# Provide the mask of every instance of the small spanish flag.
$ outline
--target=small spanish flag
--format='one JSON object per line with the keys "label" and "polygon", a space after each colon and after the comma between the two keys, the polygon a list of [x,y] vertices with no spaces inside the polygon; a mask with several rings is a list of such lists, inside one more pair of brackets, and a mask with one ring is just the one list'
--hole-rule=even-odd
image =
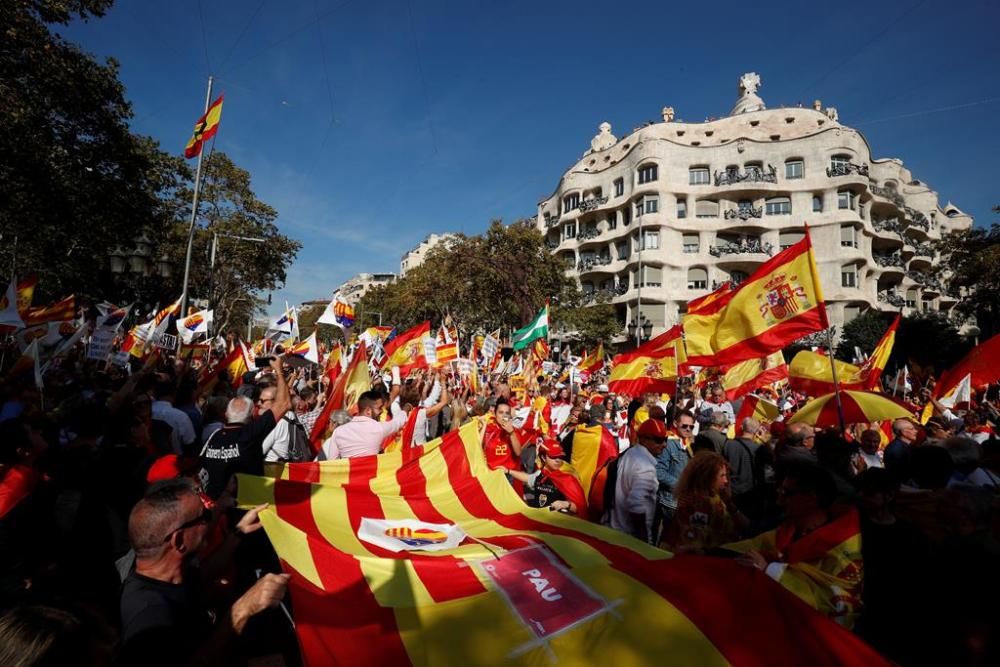
{"label": "small spanish flag", "polygon": [[222,95],[214,102],[211,105],[205,113],[195,124],[193,134],[185,148],[185,157],[190,159],[198,156],[201,152],[203,143],[214,136],[216,134],[221,118],[223,99]]}

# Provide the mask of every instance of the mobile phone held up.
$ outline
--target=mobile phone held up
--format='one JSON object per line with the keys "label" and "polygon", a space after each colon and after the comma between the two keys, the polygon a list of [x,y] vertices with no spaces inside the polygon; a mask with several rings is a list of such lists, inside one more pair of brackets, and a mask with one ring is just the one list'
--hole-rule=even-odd
{"label": "mobile phone held up", "polygon": [[270,356],[266,356],[262,357],[255,357],[254,365],[259,369],[264,369],[270,367],[271,361],[276,357]]}

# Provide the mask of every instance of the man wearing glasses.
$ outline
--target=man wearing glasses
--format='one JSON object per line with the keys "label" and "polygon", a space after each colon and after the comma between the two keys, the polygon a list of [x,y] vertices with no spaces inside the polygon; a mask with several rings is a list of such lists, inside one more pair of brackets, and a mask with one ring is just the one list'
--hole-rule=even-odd
{"label": "man wearing glasses", "polygon": [[677,508],[677,500],[674,494],[675,487],[684,469],[691,458],[691,445],[693,438],[695,419],[690,411],[684,410],[677,413],[672,430],[668,435],[664,449],[657,458],[656,469],[658,485],[656,520],[653,529],[655,539],[661,528],[665,528],[676,512]]}
{"label": "man wearing glasses", "polygon": [[653,525],[656,508],[657,483],[656,466],[657,458],[665,448],[667,433],[665,425],[657,419],[646,419],[637,430],[637,442],[619,456],[614,501],[610,514],[610,527],[633,536],[648,543],[653,543]]}
{"label": "man wearing glasses", "polygon": [[[212,519],[212,511],[206,507],[192,480],[179,478],[156,483],[131,511],[128,526],[129,539],[136,555],[135,569],[123,582],[120,603],[122,626],[122,664],[167,665],[190,664],[222,664],[231,656],[233,639],[243,633],[249,619],[264,610],[278,606],[285,594],[289,574],[266,574],[228,608],[214,615],[202,603],[196,586],[199,572],[208,569],[208,564],[199,569],[192,564],[205,542]],[[253,533],[262,527],[257,516],[266,504],[249,511],[237,525],[237,535]],[[231,556],[237,540],[232,535],[223,549]]]}

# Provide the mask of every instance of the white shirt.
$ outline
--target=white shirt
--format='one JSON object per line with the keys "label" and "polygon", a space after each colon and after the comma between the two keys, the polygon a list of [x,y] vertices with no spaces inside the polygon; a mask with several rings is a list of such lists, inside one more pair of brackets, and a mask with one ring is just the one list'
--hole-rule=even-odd
{"label": "white shirt", "polygon": [[630,514],[645,514],[647,535],[651,533],[658,484],[656,474],[656,460],[646,448],[640,445],[633,445],[620,456],[618,466],[618,474],[615,491],[615,505],[610,516],[610,526],[619,531],[631,534],[633,529]]}
{"label": "white shirt", "polygon": [[867,468],[883,468],[884,466],[881,454],[879,451],[874,454],[870,454],[860,451],[861,458],[865,461]]}
{"label": "white shirt", "polygon": [[405,424],[408,415],[400,409],[398,397],[392,405],[392,419],[387,422],[380,422],[364,416],[356,416],[350,422],[336,428],[330,438],[323,444],[317,460],[330,460],[380,454],[382,443],[388,436],[397,433]]}
{"label": "white shirt", "polygon": [[285,417],[294,418],[294,411],[288,411],[283,418],[278,419],[275,426],[263,441],[262,446],[265,462],[270,462],[287,461],[289,457],[288,446],[289,448],[290,434],[289,430],[290,424]]}
{"label": "white shirt", "polygon": [[727,417],[731,426],[735,421],[735,414],[732,405],[728,400],[718,404],[705,400],[702,404],[700,410],[704,410],[706,407],[710,407],[713,412],[723,412]]}
{"label": "white shirt", "polygon": [[152,419],[167,423],[172,428],[171,439],[171,446],[174,452],[179,455],[183,453],[183,447],[195,442],[196,437],[193,425],[187,414],[176,408],[167,401],[152,401]]}

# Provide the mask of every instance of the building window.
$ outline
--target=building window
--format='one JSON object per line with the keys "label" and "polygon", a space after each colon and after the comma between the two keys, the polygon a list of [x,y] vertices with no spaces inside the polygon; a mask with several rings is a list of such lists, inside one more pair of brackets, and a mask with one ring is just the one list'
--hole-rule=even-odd
{"label": "building window", "polygon": [[613,230],[617,228],[617,216],[616,212],[612,211],[607,219],[607,226],[608,230]]}
{"label": "building window", "polygon": [[579,193],[575,193],[564,198],[563,203],[562,213],[567,213],[579,207],[580,197]]}
{"label": "building window", "polygon": [[857,287],[857,268],[853,265],[846,265],[841,268],[842,287],[853,288]]}
{"label": "building window", "polygon": [[831,169],[835,171],[839,169],[846,169],[850,163],[851,159],[851,155],[841,154],[831,156]]}
{"label": "building window", "polygon": [[804,175],[804,162],[799,159],[791,160],[785,162],[785,179],[801,179]]}
{"label": "building window", "polygon": [[857,203],[857,195],[851,191],[847,190],[838,191],[838,209],[845,210],[855,210]]}
{"label": "building window", "polygon": [[804,232],[798,231],[788,231],[779,233],[779,245],[781,250],[784,250],[801,241],[805,236]]}
{"label": "building window", "polygon": [[700,242],[698,234],[683,234],[683,253],[688,254],[697,254],[700,250]]}
{"label": "building window", "polygon": [[729,277],[730,281],[736,284],[740,284],[748,279],[749,275],[747,272],[739,270],[734,270],[730,272]]}
{"label": "building window", "polygon": [[621,197],[624,193],[624,182],[623,178],[619,178],[614,181],[614,187],[615,197]]}
{"label": "building window", "polygon": [[638,182],[641,184],[652,182],[658,180],[658,166],[653,164],[641,166],[638,170]]}
{"label": "building window", "polygon": [[616,244],[617,256],[619,260],[626,260],[628,256],[628,241],[623,241]]}
{"label": "building window", "polygon": [[659,249],[659,231],[644,231],[643,236],[644,240],[643,249],[646,250]]}
{"label": "building window", "polygon": [[644,276],[643,285],[645,287],[662,287],[662,268],[651,266],[643,266],[643,272]]}
{"label": "building window", "polygon": [[645,213],[648,214],[656,213],[658,210],[658,197],[647,197],[642,201],[644,201]]}
{"label": "building window", "polygon": [[853,225],[841,225],[841,246],[849,248],[857,248],[858,244],[856,230]]}
{"label": "building window", "polygon": [[622,217],[622,222],[623,226],[628,226],[632,220],[632,216],[631,207],[627,206],[621,209]]}
{"label": "building window", "polygon": [[905,298],[905,307],[910,308],[916,308],[917,302],[917,289],[911,289],[907,290]]}
{"label": "building window", "polygon": [[719,214],[719,204],[717,201],[707,200],[698,200],[696,203],[696,218],[717,218]]}
{"label": "building window", "polygon": [[687,214],[687,200],[683,198],[677,199],[677,218],[682,219],[686,218]]}
{"label": "building window", "polygon": [[861,309],[859,306],[846,305],[844,308],[844,316],[843,320],[845,324],[850,322],[857,318],[860,315]]}
{"label": "building window", "polygon": [[563,229],[563,238],[567,239],[576,238],[576,225],[574,221],[565,225]]}
{"label": "building window", "polygon": [[693,267],[688,270],[688,281],[687,283],[688,289],[707,289],[708,283],[708,275],[706,269],[699,267]]}
{"label": "building window", "polygon": [[823,212],[823,195],[813,195],[812,200],[812,212]]}
{"label": "building window", "polygon": [[768,215],[786,215],[791,214],[791,202],[789,197],[777,197],[766,200],[765,206],[765,213]]}
{"label": "building window", "polygon": [[710,173],[708,167],[693,167],[689,169],[689,185],[701,185],[710,183]]}

